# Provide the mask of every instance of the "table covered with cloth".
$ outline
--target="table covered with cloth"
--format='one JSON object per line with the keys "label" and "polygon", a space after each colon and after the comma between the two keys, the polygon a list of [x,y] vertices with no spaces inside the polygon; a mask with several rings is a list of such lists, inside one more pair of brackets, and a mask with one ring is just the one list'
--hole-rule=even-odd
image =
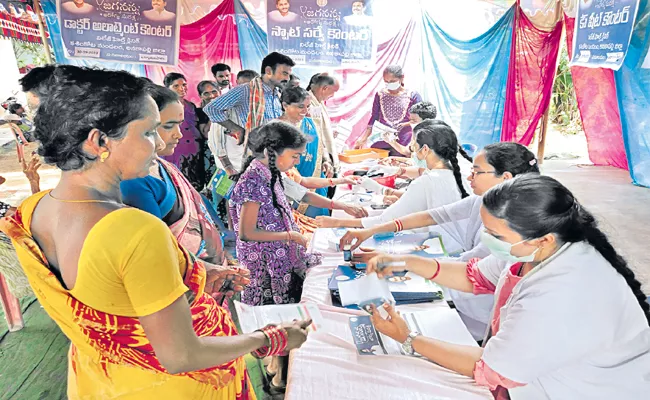
{"label": "table covered with cloth", "polygon": [[[324,319],[325,328],[321,332],[311,333],[307,342],[299,349],[291,352],[286,395],[285,400],[312,400],[347,399],[351,400],[454,399],[492,399],[491,393],[486,389],[475,384],[473,380],[439,366],[422,358],[386,355],[376,356],[358,356],[348,324],[349,316],[364,315],[363,311],[333,307],[327,283],[329,278],[338,265],[344,263],[342,254],[329,251],[323,228],[315,231],[311,248],[323,254],[323,264],[309,270],[304,283],[301,301],[317,303]],[[426,311],[440,328],[436,333],[435,338],[455,343],[477,346],[456,312],[443,301],[431,303],[401,306],[396,307],[403,312]]]}

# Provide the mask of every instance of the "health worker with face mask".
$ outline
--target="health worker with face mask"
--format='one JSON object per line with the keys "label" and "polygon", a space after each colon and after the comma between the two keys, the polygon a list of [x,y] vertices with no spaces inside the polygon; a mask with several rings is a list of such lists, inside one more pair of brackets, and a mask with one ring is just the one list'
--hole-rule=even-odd
{"label": "health worker with face mask", "polygon": [[[453,203],[437,206],[432,206],[439,193],[432,192],[433,186],[425,189],[426,195],[419,190],[419,196],[406,195],[414,189],[410,187],[404,196],[394,206],[389,207],[380,217],[348,220],[344,223],[338,220],[333,221],[336,226],[359,227],[364,229],[349,230],[340,240],[341,248],[350,244],[353,251],[374,234],[424,228],[440,233],[448,254],[454,254],[456,259],[466,261],[476,257],[482,258],[489,255],[489,251],[481,243],[481,233],[483,226],[480,214],[482,195],[493,187],[520,174],[531,173],[539,173],[538,164],[534,154],[522,145],[510,142],[501,142],[487,145],[474,158],[470,174],[467,179],[475,196],[469,196]],[[447,294],[452,299],[461,318],[475,339],[482,339],[488,324],[493,304],[493,296],[489,294],[478,295],[450,289]],[[415,148],[417,157],[426,158],[428,165],[433,159],[433,155],[425,147],[436,148],[432,144],[424,146],[420,138],[420,127],[431,122],[424,122],[416,127],[416,141],[420,147]],[[355,260],[364,261],[372,257],[372,253],[360,252],[353,255]],[[408,206],[403,206],[405,200],[409,200]]]}
{"label": "health worker with face mask", "polygon": [[493,294],[495,302],[482,348],[459,345],[423,336],[416,328],[411,329],[391,305],[383,305],[388,317],[384,319],[374,306],[371,318],[376,330],[401,343],[405,354],[417,353],[441,366],[473,379],[480,385],[488,387],[497,400],[585,399],[596,400],[614,399],[645,400],[650,392],[650,306],[638,280],[623,258],[600,229],[593,215],[585,209],[569,190],[553,178],[536,174],[525,174],[492,187],[481,199],[480,214],[483,224],[480,234],[482,243],[492,254],[481,260],[473,259],[468,262],[453,263],[412,256],[379,256],[369,261],[367,270],[384,278],[404,269],[458,291]]}
{"label": "health worker with face mask", "polygon": [[[384,69],[383,76],[385,87],[377,92],[374,99],[371,116],[366,129],[356,142],[354,148],[359,149],[366,147],[376,122],[384,125],[397,131],[395,141],[401,145],[408,146],[411,141],[412,135],[412,131],[409,121],[410,117],[409,110],[413,105],[422,101],[420,94],[415,91],[404,88],[404,73],[402,67],[398,65],[389,65]],[[372,148],[376,148],[390,150],[390,156],[405,156],[384,140],[379,140],[369,144]]]}

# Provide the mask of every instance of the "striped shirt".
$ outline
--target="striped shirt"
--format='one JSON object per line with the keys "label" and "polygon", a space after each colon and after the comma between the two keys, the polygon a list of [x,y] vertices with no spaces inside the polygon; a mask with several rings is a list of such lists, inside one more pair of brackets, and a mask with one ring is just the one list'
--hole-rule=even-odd
{"label": "striped shirt", "polygon": [[[228,111],[232,109],[236,112],[242,125],[246,123],[250,109],[249,98],[250,100],[250,84],[243,84],[235,87],[223,95],[218,97],[202,109],[208,116],[212,122],[218,123],[228,120]],[[264,123],[277,118],[283,114],[279,90],[272,88],[263,82],[264,100],[265,98]]]}

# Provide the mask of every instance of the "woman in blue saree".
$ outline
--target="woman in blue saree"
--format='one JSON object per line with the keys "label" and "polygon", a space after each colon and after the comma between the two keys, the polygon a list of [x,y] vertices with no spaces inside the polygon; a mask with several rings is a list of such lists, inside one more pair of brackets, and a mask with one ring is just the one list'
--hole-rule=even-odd
{"label": "woman in blue saree", "polygon": [[[307,91],[299,87],[293,87],[284,89],[281,98],[284,110],[284,114],[278,119],[295,126],[308,137],[308,141],[305,152],[301,155],[299,164],[296,167],[297,172],[304,178],[321,178],[325,181],[325,175],[322,167],[323,161],[323,146],[312,118],[306,117],[310,104],[310,98]],[[299,204],[297,209],[300,213],[313,218],[324,215],[329,215],[331,210],[324,208],[318,208],[307,204],[303,202]],[[318,189],[312,189],[316,193],[325,197],[327,196],[327,187],[323,187]]]}

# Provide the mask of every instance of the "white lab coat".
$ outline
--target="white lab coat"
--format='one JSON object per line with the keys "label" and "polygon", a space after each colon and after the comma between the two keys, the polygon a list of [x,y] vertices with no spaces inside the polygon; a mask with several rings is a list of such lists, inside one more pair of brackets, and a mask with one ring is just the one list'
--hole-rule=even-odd
{"label": "white lab coat", "polygon": [[[462,199],[455,179],[451,170],[436,169],[427,171],[411,183],[404,194],[393,204],[384,211],[381,215],[370,217],[362,218],[361,222],[364,228],[370,228],[408,215],[414,213],[428,210],[454,203]],[[454,238],[443,231],[439,230],[435,228],[430,230],[438,231],[442,234],[444,243],[447,250],[451,252],[455,251],[461,247]],[[430,228],[424,228],[425,231]]]}
{"label": "white lab coat", "polygon": [[[589,244],[581,242],[563,246],[553,257],[537,266],[515,286],[511,295],[501,309],[499,331],[487,341],[482,359],[493,370],[506,378],[527,385],[509,390],[512,400],[551,399],[555,400],[608,399],[642,400],[650,398],[650,328],[637,300],[622,276]],[[498,292],[511,264],[490,256],[480,261],[478,267],[484,276],[497,286]]]}

